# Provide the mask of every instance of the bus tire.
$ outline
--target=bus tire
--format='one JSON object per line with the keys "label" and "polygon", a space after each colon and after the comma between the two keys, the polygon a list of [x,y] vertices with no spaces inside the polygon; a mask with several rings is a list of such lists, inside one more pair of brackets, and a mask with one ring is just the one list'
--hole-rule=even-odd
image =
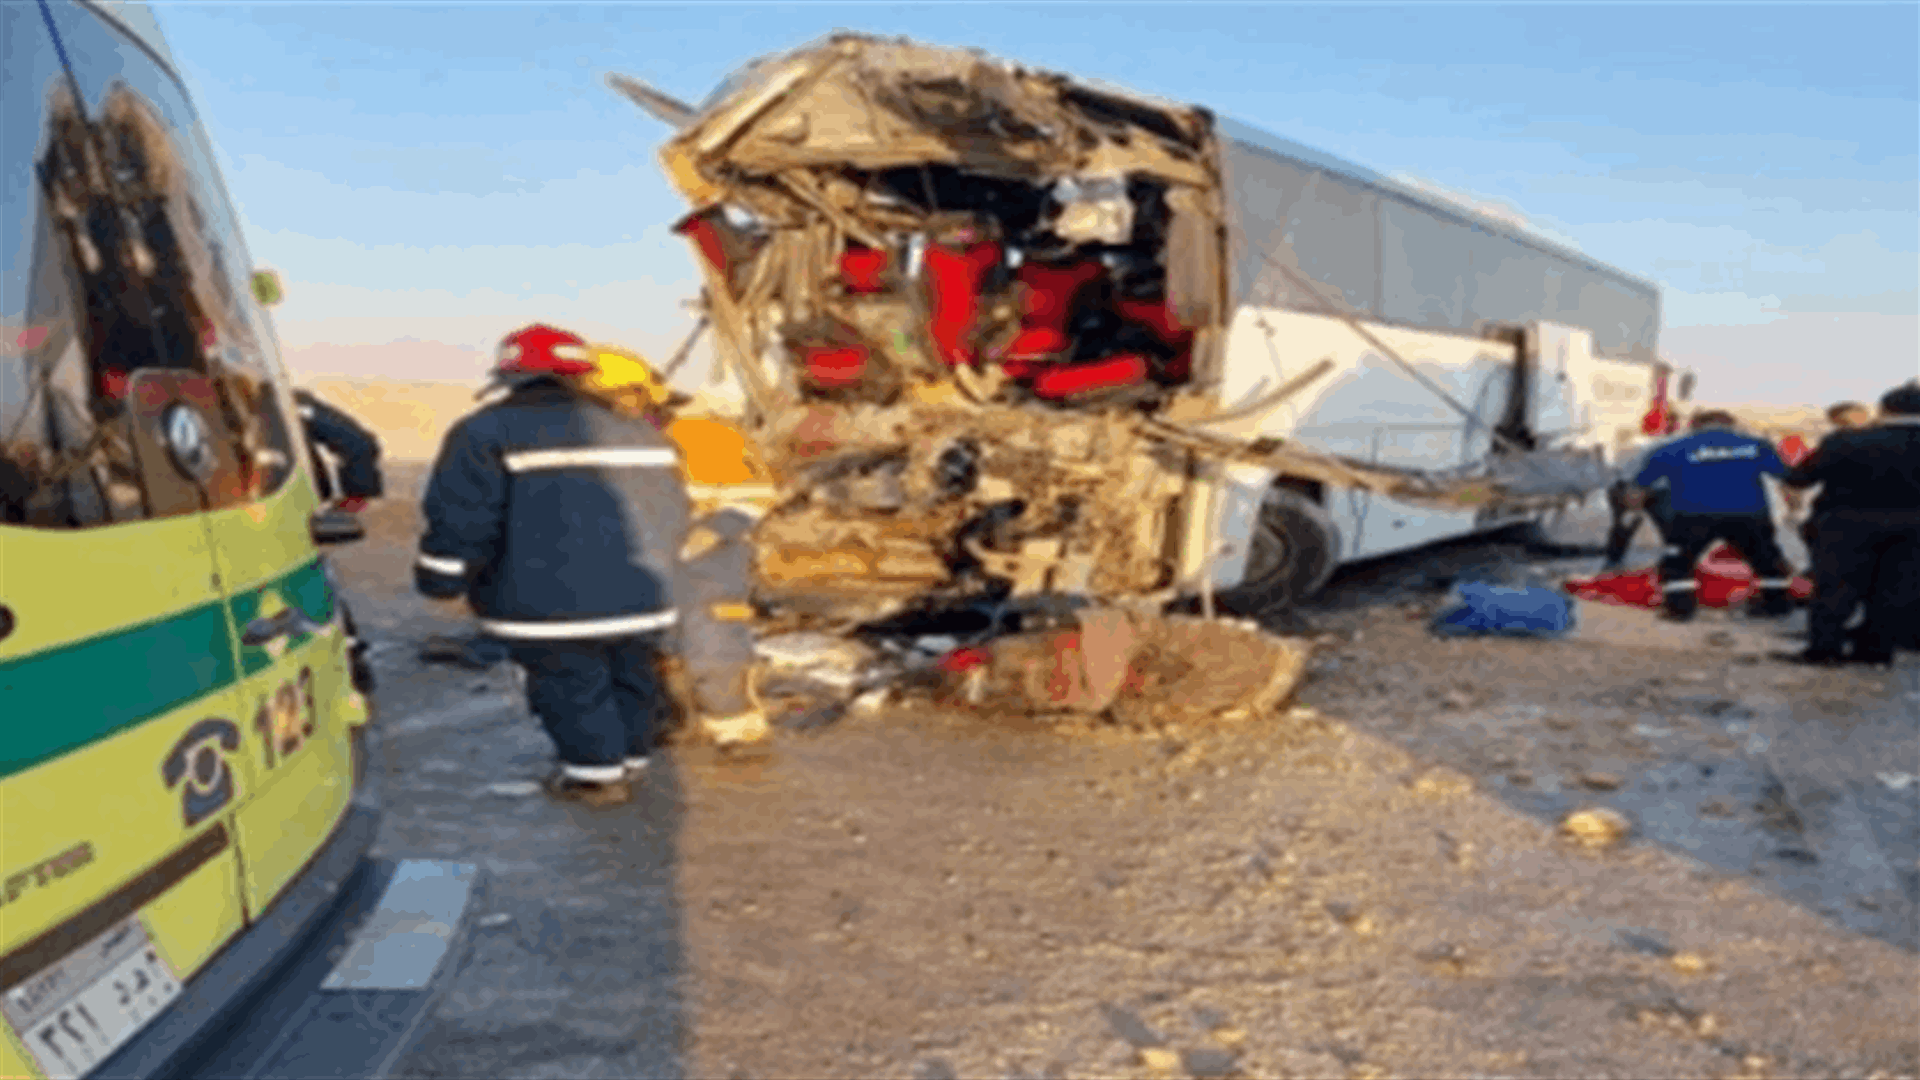
{"label": "bus tire", "polygon": [[1283,483],[1269,488],[1252,529],[1246,579],[1220,596],[1221,605],[1239,616],[1254,617],[1286,609],[1314,596],[1331,576],[1339,561],[1339,531],[1325,509],[1307,494]]}

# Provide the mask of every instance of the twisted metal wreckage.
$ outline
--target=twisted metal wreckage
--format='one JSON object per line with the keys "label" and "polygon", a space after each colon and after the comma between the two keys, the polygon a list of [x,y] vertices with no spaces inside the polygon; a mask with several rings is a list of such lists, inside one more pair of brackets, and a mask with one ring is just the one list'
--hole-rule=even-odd
{"label": "twisted metal wreckage", "polygon": [[[994,61],[976,52],[845,34],[746,66],[698,109],[617,74],[612,87],[677,130],[660,152],[665,171],[694,209],[676,228],[696,244],[718,359],[745,391],[745,420],[781,480],[780,497],[756,534],[759,582],[771,604],[843,624],[892,615],[933,596],[1072,595],[1149,611],[1176,595],[1205,594],[1211,479],[1226,462],[1260,462],[1297,478],[1448,508],[1581,498],[1592,487],[1540,475],[1519,452],[1452,475],[1374,466],[1271,440],[1246,442],[1211,428],[1271,409],[1325,372],[1325,362],[1250,405],[1225,413],[1214,395],[1227,319],[1229,240],[1213,116]],[[1466,412],[1353,319],[1347,325],[1458,411]]]}

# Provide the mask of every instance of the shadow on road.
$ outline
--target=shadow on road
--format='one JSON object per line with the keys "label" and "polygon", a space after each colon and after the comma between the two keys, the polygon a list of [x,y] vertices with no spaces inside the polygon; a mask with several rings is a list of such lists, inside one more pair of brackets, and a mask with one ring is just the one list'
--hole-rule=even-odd
{"label": "shadow on road", "polygon": [[370,538],[336,556],[344,590],[371,645],[379,685],[374,695],[380,755],[385,761],[387,815],[374,851],[379,855],[455,858],[483,864],[493,877],[490,910],[483,916],[472,959],[453,985],[430,1029],[396,1074],[403,1077],[573,1078],[686,1077],[689,1038],[683,994],[687,978],[686,930],[679,898],[679,858],[684,815],[683,782],[671,751],[658,752],[631,805],[603,811],[552,803],[536,785],[553,764],[553,750],[505,664],[480,672],[423,663],[416,654],[427,636],[465,630],[435,618],[412,593],[412,547],[418,532],[419,465],[404,462],[394,471],[392,497],[369,513]]}
{"label": "shadow on road", "polygon": [[[1413,697],[1355,721],[1420,756],[1469,766],[1485,759],[1492,742],[1536,739],[1544,719],[1629,729],[1646,741],[1648,751],[1612,762],[1619,786],[1605,792],[1584,787],[1576,773],[1550,772],[1511,782],[1501,769],[1479,768],[1484,788],[1508,805],[1542,821],[1555,821],[1576,808],[1599,805],[1623,811],[1636,822],[1638,839],[1751,881],[1844,927],[1912,952],[1920,950],[1920,779],[1920,665],[1908,659],[1876,689],[1848,673],[1812,679],[1787,692],[1774,687],[1771,676],[1781,670],[1767,661],[1733,669],[1729,693],[1675,688],[1632,705],[1634,685],[1573,687],[1589,706],[1511,702],[1449,709]],[[1516,534],[1459,540],[1343,568],[1321,595],[1292,615],[1294,633],[1337,618],[1437,599],[1454,581],[1481,580],[1499,584],[1550,583],[1562,574],[1593,572],[1598,558],[1532,547]],[[1680,656],[1653,638],[1655,614],[1631,612],[1648,620],[1644,676],[1672,675],[1674,666],[1698,668],[1727,662],[1716,647]],[[1582,642],[1513,643],[1513,664],[1553,663],[1537,650],[1580,649]]]}

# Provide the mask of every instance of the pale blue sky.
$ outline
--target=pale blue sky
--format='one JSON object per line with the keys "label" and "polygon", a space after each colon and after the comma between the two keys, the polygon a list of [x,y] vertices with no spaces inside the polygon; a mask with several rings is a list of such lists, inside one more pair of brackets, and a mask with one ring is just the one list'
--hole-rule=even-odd
{"label": "pale blue sky", "polygon": [[1704,395],[1788,402],[1874,394],[1920,368],[1920,5],[1576,5],[988,4],[209,4],[165,1],[153,5],[215,137],[257,261],[283,270],[290,289],[278,322],[296,365],[307,346],[418,338],[483,349],[518,321],[547,317],[658,350],[690,322],[679,304],[696,292],[688,249],[664,227],[685,210],[654,164],[665,128],[604,88],[605,73],[622,71],[695,101],[744,60],[845,28],[965,46],[1192,102],[1389,174],[1416,177],[1518,209],[1540,230],[1664,286],[1667,352],[1700,368]]}

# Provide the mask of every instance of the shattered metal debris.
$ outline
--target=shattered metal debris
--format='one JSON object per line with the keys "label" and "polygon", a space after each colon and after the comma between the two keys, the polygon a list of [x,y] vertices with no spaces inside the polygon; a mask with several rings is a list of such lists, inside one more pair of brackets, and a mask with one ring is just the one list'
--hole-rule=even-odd
{"label": "shattered metal debris", "polygon": [[1174,616],[1151,616],[1106,607],[1078,612],[1071,627],[1001,637],[977,652],[949,654],[947,689],[997,712],[1023,714],[1112,712],[1121,721],[1161,725],[1270,715],[1296,687],[1305,670],[1308,651],[1297,642],[1268,635],[1251,625]]}

